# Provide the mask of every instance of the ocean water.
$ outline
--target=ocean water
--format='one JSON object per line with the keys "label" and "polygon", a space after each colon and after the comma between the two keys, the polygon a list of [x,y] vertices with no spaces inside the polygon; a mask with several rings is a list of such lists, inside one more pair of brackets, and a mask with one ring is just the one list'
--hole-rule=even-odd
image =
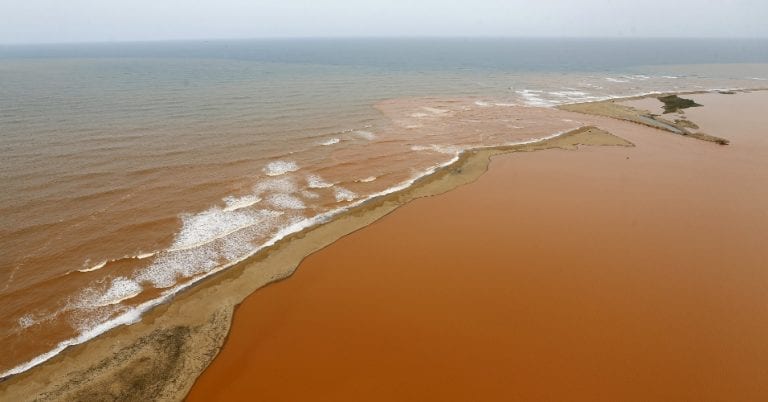
{"label": "ocean water", "polygon": [[[391,118],[378,105],[402,98],[416,109],[425,98],[417,118],[443,112],[428,105],[427,99],[471,98],[476,106],[513,105],[532,108],[656,92],[768,87],[768,40],[349,39],[345,40],[318,39],[15,46],[0,47],[0,353],[0,377],[18,373],[55,355],[69,345],[83,342],[113,327],[140,319],[142,312],[169,299],[180,290],[269,246],[284,236],[322,222],[367,199],[408,186],[413,180],[452,162],[463,149],[521,141],[520,137],[500,135],[478,138],[425,135],[425,131],[393,131]],[[533,140],[555,134],[530,123]]]}

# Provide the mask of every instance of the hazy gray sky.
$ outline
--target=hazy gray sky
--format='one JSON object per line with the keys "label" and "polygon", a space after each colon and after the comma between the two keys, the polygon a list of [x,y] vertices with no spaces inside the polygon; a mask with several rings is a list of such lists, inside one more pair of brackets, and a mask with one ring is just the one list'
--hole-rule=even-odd
{"label": "hazy gray sky", "polygon": [[0,0],[0,43],[106,41],[226,38],[337,36],[581,36],[704,37],[768,37],[768,0],[437,0]]}

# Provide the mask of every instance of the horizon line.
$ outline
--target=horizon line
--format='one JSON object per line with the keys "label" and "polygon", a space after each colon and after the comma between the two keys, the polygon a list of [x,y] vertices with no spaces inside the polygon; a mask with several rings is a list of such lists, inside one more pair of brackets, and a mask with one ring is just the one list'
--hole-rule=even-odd
{"label": "horizon line", "polygon": [[462,39],[466,40],[477,39],[506,39],[551,40],[555,39],[564,40],[768,40],[768,36],[522,36],[500,35],[473,35],[461,36],[457,35],[451,36],[440,35],[368,36],[265,36],[243,37],[200,38],[148,39],[86,40],[78,40],[57,42],[53,41],[49,42],[44,41],[36,42],[0,42],[0,46],[40,46],[63,45],[130,44],[153,43],[194,42],[252,41],[282,40],[390,40],[394,39],[405,40],[434,39]]}

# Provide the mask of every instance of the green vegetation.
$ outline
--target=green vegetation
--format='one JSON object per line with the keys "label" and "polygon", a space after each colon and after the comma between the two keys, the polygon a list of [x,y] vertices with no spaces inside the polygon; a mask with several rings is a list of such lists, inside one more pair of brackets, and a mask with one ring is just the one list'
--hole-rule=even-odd
{"label": "green vegetation", "polygon": [[676,95],[670,95],[656,98],[660,101],[664,103],[664,109],[665,113],[671,113],[676,112],[682,109],[693,107],[698,107],[703,105],[698,104],[690,99],[681,98]]}
{"label": "green vegetation", "polygon": [[[654,115],[647,111],[638,109],[609,100],[611,101],[604,101],[562,105],[558,106],[558,109],[581,113],[609,117],[628,121],[685,136],[722,145],[729,145],[729,140],[700,132],[691,131],[699,129],[698,125],[685,118],[680,118],[673,121],[667,120],[658,115]],[[702,106],[689,99],[684,99],[674,95],[658,97],[660,101],[664,102],[667,113],[689,107]],[[671,106],[672,110],[667,109]]]}

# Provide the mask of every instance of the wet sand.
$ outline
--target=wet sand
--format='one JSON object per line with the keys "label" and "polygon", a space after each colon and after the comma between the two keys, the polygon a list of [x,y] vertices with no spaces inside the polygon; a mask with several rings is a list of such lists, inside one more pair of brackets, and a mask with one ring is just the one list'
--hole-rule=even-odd
{"label": "wet sand", "polygon": [[0,382],[0,400],[182,400],[197,377],[218,353],[228,332],[234,308],[247,296],[267,284],[290,276],[302,259],[349,233],[366,226],[411,200],[441,193],[474,180],[486,171],[490,156],[504,152],[531,151],[552,148],[575,149],[577,144],[632,145],[626,141],[593,127],[584,127],[548,140],[500,148],[489,148],[466,152],[452,165],[424,178],[405,190],[372,200],[326,223],[289,236],[253,258],[205,281],[152,310],[132,325],[118,327],[88,342],[65,349],[62,353],[31,369]]}
{"label": "wet sand", "polygon": [[444,194],[414,200],[376,222],[341,239],[305,259],[291,279],[277,282],[251,295],[237,310],[225,347],[194,385],[188,400],[552,400],[638,400],[756,401],[768,398],[768,317],[766,311],[768,288],[768,209],[768,142],[764,136],[766,92],[734,95],[691,95],[702,107],[684,111],[706,133],[730,139],[732,145],[722,146],[626,122],[595,117],[596,125],[634,143],[636,147],[585,147],[576,152],[557,149],[495,156],[488,172],[475,181]]}
{"label": "wet sand", "polygon": [[[615,119],[536,109],[482,111],[483,119],[463,118],[458,129],[472,128],[478,135],[516,123],[505,118],[546,112],[570,125],[595,126],[539,143],[466,152],[459,161],[401,192],[377,199],[327,223],[288,237],[265,252],[211,278],[147,313],[138,321],[71,348],[35,368],[0,382],[0,400],[181,400],[199,374],[212,361],[227,338],[235,305],[253,294],[238,312],[226,349],[199,381],[190,399],[254,397],[254,392],[272,399],[416,398],[426,393],[447,399],[496,391],[509,393],[505,384],[517,385],[522,399],[536,399],[523,385],[536,383],[536,372],[547,378],[547,393],[573,375],[583,376],[571,385],[584,392],[613,386],[610,377],[623,366],[613,365],[595,389],[578,358],[589,354],[589,331],[606,330],[601,342],[617,333],[610,314],[589,309],[594,279],[599,286],[622,284],[589,258],[616,256],[611,266],[628,266],[627,277],[642,279],[634,297],[649,301],[653,277],[673,266],[695,262],[703,267],[737,267],[739,274],[733,276],[724,268],[719,271],[732,285],[719,287],[736,293],[730,326],[677,323],[669,325],[703,331],[706,338],[727,330],[751,340],[766,333],[751,301],[764,295],[764,275],[753,267],[766,265],[758,246],[765,233],[766,140],[755,136],[764,121],[765,93],[695,99],[706,106],[689,115],[710,133],[726,136],[733,141],[727,148]],[[754,367],[711,363],[710,368],[730,373],[725,379],[744,378],[740,384],[726,381],[724,387],[740,385],[755,396],[765,390],[751,380]],[[739,364],[765,360],[764,350],[733,335],[734,346],[721,356]],[[327,272],[326,292],[308,294],[312,272]],[[346,242],[369,233],[377,237],[375,250],[348,247]],[[490,157],[510,152],[548,150],[496,157],[493,169],[482,180],[442,196],[434,196],[472,182],[486,172]],[[269,315],[247,313],[256,300],[277,297]],[[614,303],[629,292],[619,285],[614,293],[601,289],[594,297]],[[630,145],[600,129],[619,134],[644,150],[622,147],[580,147],[576,145]],[[301,274],[254,293],[256,289],[288,277],[305,257],[323,249],[303,263]],[[623,233],[625,237],[589,242],[583,231],[591,236]],[[389,104],[396,115],[411,108],[412,100]],[[575,319],[587,332],[562,336]],[[566,353],[572,366],[557,353],[565,347],[552,342],[562,339],[573,348]],[[722,313],[723,300],[711,299],[706,307]],[[691,307],[695,294],[671,303]],[[615,354],[598,353],[592,359],[616,361]],[[539,346],[525,361],[528,340]],[[529,288],[508,287],[521,276]],[[621,353],[620,344],[610,347],[622,356],[631,357],[631,349]],[[594,226],[605,211],[613,211],[602,225]],[[630,307],[619,303],[610,310],[623,313]],[[626,229],[627,215],[641,228]],[[688,224],[667,232],[667,223],[678,224]],[[650,315],[658,306],[637,308]],[[412,207],[388,214],[415,199]],[[397,121],[410,130],[410,117]],[[574,317],[560,304],[573,304]],[[337,239],[365,227],[329,248]],[[697,379],[695,370],[680,377]],[[453,125],[448,119],[440,124],[445,130]],[[372,253],[388,249],[384,259]],[[515,162],[512,171],[498,167]],[[243,324],[264,332],[239,329]],[[699,298],[705,291],[693,283]],[[718,386],[705,377],[705,387]],[[745,197],[728,194],[735,188]],[[386,235],[376,233],[391,224]],[[625,249],[609,250],[620,242]],[[400,239],[406,244],[385,243]]]}

